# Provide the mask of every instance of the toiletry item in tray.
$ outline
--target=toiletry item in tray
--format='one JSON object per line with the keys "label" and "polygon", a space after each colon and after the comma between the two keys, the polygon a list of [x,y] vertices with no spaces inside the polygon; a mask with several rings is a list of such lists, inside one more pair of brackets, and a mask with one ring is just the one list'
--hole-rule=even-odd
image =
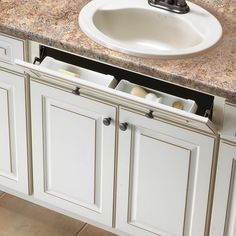
{"label": "toiletry item in tray", "polygon": [[194,101],[189,99],[185,99],[175,96],[162,92],[157,91],[152,89],[146,88],[140,86],[125,80],[121,80],[115,89],[121,91],[128,93],[134,96],[137,96],[150,101],[163,104],[178,109],[193,113],[195,113],[197,109],[197,105]]}

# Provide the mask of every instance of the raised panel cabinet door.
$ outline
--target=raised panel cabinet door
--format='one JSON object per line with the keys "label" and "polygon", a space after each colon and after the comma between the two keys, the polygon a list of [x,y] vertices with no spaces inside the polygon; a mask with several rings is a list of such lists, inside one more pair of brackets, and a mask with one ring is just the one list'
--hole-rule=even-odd
{"label": "raised panel cabinet door", "polygon": [[119,130],[118,167],[118,171],[116,219],[116,227],[120,230],[136,236],[205,236],[206,218],[208,206],[208,198],[211,174],[211,170],[215,137],[208,136],[154,119],[150,119],[138,114],[122,109],[120,112],[120,123],[127,123],[127,130]]}
{"label": "raised panel cabinet door", "polygon": [[[34,187],[35,197],[61,208],[86,218],[111,226],[112,224],[114,168],[115,140],[115,125],[116,109],[115,107],[54,88],[34,82],[31,82],[32,123],[33,155]],[[103,124],[103,119],[110,118],[110,123]]]}
{"label": "raised panel cabinet door", "polygon": [[28,194],[28,177],[27,154],[26,124],[25,97],[25,87],[24,78],[19,76],[15,75],[2,71],[0,71],[0,185],[24,193]]}
{"label": "raised panel cabinet door", "polygon": [[213,210],[211,224],[210,236],[236,236],[236,143],[232,143],[222,140],[220,146],[219,152],[217,169],[216,176],[216,182],[214,195],[213,206]]}

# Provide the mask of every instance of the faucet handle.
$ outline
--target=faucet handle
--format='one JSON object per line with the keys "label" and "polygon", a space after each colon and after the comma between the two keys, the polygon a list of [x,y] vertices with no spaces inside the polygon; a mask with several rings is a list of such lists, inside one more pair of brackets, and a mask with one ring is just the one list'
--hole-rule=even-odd
{"label": "faucet handle", "polygon": [[154,4],[155,5],[159,3],[161,1],[159,0],[148,0],[149,4]]}
{"label": "faucet handle", "polygon": [[174,0],[164,0],[165,3],[170,4],[174,4]]}
{"label": "faucet handle", "polygon": [[185,0],[177,0],[176,5],[180,7],[185,7],[187,4]]}
{"label": "faucet handle", "polygon": [[177,13],[182,14],[188,13],[190,10],[189,6],[187,5],[186,0],[148,0],[148,2],[151,6],[163,9],[169,11]]}

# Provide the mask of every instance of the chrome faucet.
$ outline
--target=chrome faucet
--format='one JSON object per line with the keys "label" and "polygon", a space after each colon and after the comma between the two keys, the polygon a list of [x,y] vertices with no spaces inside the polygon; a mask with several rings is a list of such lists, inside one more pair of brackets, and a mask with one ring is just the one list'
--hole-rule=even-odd
{"label": "chrome faucet", "polygon": [[189,6],[187,5],[186,0],[148,0],[148,2],[151,6],[163,9],[169,11],[177,13],[182,14],[188,13],[190,10]]}

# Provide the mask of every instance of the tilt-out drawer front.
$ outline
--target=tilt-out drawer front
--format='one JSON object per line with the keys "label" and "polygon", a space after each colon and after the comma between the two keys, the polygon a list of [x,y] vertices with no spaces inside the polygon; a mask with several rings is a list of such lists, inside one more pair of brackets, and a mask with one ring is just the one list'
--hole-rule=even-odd
{"label": "tilt-out drawer front", "polygon": [[177,125],[183,125],[187,127],[193,128],[197,130],[206,132],[210,134],[216,134],[217,130],[212,122],[209,118],[198,115],[182,110],[175,109],[175,108],[141,98],[122,91],[116,90],[113,86],[113,88],[89,81],[84,79],[80,79],[73,76],[57,72],[55,70],[29,63],[19,60],[15,60],[16,65],[20,66],[22,68],[33,78],[55,84],[63,84],[63,86],[78,88],[84,91],[88,95],[95,96],[98,98],[109,100],[109,101],[121,106],[128,107],[132,109],[142,113],[144,115],[150,111],[152,111],[153,116],[164,120],[167,122],[175,123]]}
{"label": "tilt-out drawer front", "polygon": [[24,44],[22,40],[20,40],[0,34],[0,67],[11,70],[21,73],[22,73],[25,71],[21,68],[17,67],[14,62],[15,59],[23,60],[24,58]]}
{"label": "tilt-out drawer front", "polygon": [[173,108],[175,103],[181,107],[177,108],[188,112],[194,113],[196,112],[198,107],[194,100],[188,99],[184,99],[180,97],[174,96],[167,93],[162,92],[152,89],[141,86],[138,85],[125,80],[121,80],[115,89],[121,91],[131,94],[134,89],[138,89],[139,91],[141,88],[142,93],[146,93],[144,99],[146,99],[154,101],[154,102],[163,104],[167,106],[173,106]]}
{"label": "tilt-out drawer front", "polygon": [[113,88],[116,86],[117,82],[114,77],[114,76],[100,73],[90,70],[69,64],[55,59],[47,56],[43,60],[40,65],[31,64],[20,60],[15,60],[15,63],[27,71],[34,77],[40,78],[43,77],[66,78],[66,80],[70,81],[70,80],[75,82],[80,81],[84,81],[92,84],[96,84],[101,86],[104,87],[109,87]]}

